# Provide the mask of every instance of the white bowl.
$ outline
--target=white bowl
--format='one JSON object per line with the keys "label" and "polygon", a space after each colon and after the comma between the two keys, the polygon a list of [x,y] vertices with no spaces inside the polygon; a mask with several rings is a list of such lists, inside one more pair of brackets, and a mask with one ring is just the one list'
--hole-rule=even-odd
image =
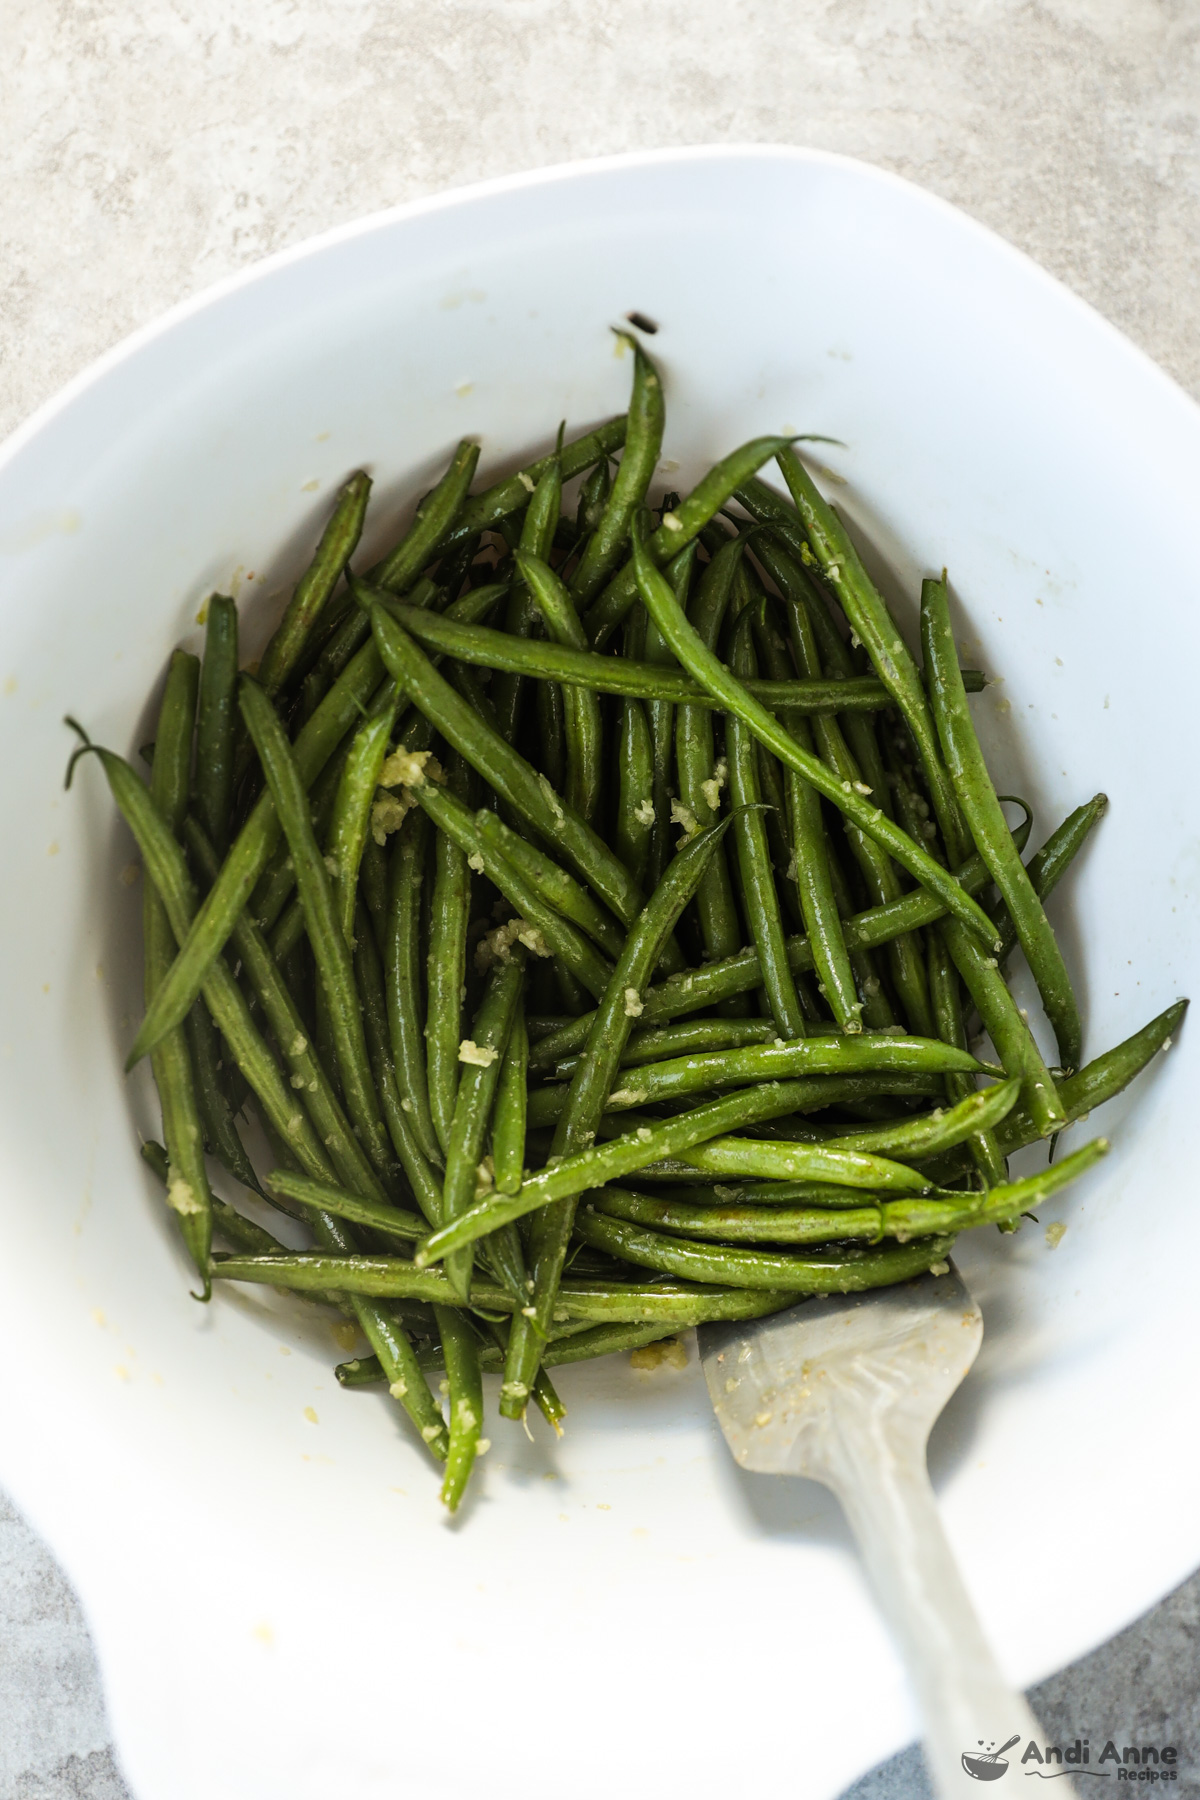
{"label": "white bowl", "polygon": [[[1111,813],[1054,905],[1086,1006],[1089,1055],[1125,1036],[1195,982],[1195,495],[1200,489],[1200,412],[1138,351],[1020,255],[930,195],[860,164],[785,148],[637,156],[493,183],[374,218],[273,260],[176,311],[104,360],[15,436],[0,466],[0,735],[6,880],[0,1116],[0,1476],[64,1562],[92,1622],[123,1765],[138,1800],[508,1797],[795,1790],[820,1800],[915,1732],[912,1705],[833,1506],[816,1487],[739,1475],[713,1427],[698,1368],[639,1376],[624,1361],[565,1372],[570,1428],[561,1447],[496,1424],[479,1496],[456,1527],[441,1516],[433,1474],[384,1399],[336,1390],[337,1346],[246,1292],[200,1307],[136,1141],[155,1119],[143,1078],[120,1073],[139,1003],[138,892],[118,879],[132,856],[94,764],[63,794],[67,710],[114,747],[136,748],[165,659],[213,586],[271,594],[297,573],[339,479],[362,463],[377,476],[373,534],[380,543],[461,434],[481,435],[484,471],[622,408],[629,375],[607,328],[633,307],[659,321],[676,486],[749,434],[786,428],[835,435],[840,498],[910,622],[920,573],[949,564],[973,660],[1006,678],[978,704],[1006,785],[1031,795],[1042,831],[1099,787]],[[1116,1144],[1107,1165],[1041,1216],[1070,1223],[1055,1253],[1039,1227],[963,1240],[960,1261],[985,1306],[985,1352],[935,1437],[934,1472],[970,1588],[1010,1675],[1023,1684],[1087,1650],[1169,1589],[1200,1559],[1200,1465],[1189,1429],[1200,1315],[1189,1295],[1200,1246],[1188,1102],[1199,1039],[1181,1044],[1100,1120]]]}

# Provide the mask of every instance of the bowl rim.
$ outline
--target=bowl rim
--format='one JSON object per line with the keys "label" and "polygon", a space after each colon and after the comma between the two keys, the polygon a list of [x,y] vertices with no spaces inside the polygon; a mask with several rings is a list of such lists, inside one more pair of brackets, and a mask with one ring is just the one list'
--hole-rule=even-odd
{"label": "bowl rim", "polygon": [[1146,377],[1153,377],[1163,393],[1195,415],[1200,405],[1167,370],[1094,305],[991,226],[919,182],[865,159],[816,147],[747,141],[665,147],[570,160],[452,186],[371,212],[316,233],[215,280],[158,313],[85,364],[0,441],[0,478],[36,436],[111,372],[180,325],[219,302],[296,263],[395,224],[443,212],[481,200],[612,172],[648,170],[707,162],[744,163],[760,160],[851,170],[955,220],[958,229],[972,233],[1055,293],[1060,303],[1066,300]]}

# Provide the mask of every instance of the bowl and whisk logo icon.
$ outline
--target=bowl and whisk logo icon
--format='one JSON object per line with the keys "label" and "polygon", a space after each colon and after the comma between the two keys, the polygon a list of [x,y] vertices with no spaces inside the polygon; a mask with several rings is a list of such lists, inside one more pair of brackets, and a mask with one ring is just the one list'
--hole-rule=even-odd
{"label": "bowl and whisk logo icon", "polygon": [[984,1745],[981,1739],[979,1752],[963,1752],[961,1758],[963,1768],[968,1775],[979,1781],[993,1781],[999,1779],[1007,1770],[1009,1765],[1003,1754],[1019,1742],[1019,1734],[1015,1734],[998,1748]]}

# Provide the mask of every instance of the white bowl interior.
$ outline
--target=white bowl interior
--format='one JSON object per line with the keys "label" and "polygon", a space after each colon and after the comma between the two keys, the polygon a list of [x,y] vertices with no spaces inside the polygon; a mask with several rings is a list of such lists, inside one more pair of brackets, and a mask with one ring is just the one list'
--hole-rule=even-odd
{"label": "white bowl interior", "polygon": [[[462,434],[481,437],[484,475],[622,408],[630,374],[607,329],[635,306],[655,319],[669,402],[663,485],[684,486],[743,437],[781,429],[832,434],[837,496],[910,627],[921,574],[948,564],[969,658],[1005,679],[974,704],[1003,785],[1030,796],[1040,835],[1099,788],[1111,812],[1052,906],[1086,1007],[1088,1055],[1110,1046],[1190,987],[1196,962],[1191,685],[1198,656],[1191,521],[1200,463],[1197,410],[1126,342],[1024,260],[941,203],[867,168],[798,151],[667,154],[496,184],[340,232],[184,309],[89,376],[15,440],[0,471],[0,724],[8,902],[0,950],[1,1064],[0,1471],[80,1585],[97,1638],[122,1753],[139,1800],[327,1795],[522,1796],[561,1781],[584,1800],[624,1787],[705,1795],[796,1780],[820,1800],[916,1729],[901,1671],[865,1594],[839,1516],[819,1488],[735,1472],[712,1425],[698,1368],[642,1375],[614,1363],[563,1372],[569,1431],[560,1447],[493,1421],[482,1491],[454,1527],[440,1515],[434,1476],[381,1397],[336,1391],[337,1346],[289,1306],[233,1291],[202,1310],[136,1142],[156,1127],[146,1076],[120,1073],[139,1010],[138,890],[120,879],[133,853],[91,762],[64,796],[68,710],[111,746],[133,753],[171,645],[197,642],[196,613],[212,587],[240,592],[251,645],[303,563],[338,481],[359,465],[376,477],[371,541],[383,544]],[[1200,1559],[1200,1466],[1177,1432],[1198,1335],[1175,1274],[1200,1252],[1186,1124],[1194,1051],[1186,1030],[1175,1052],[1088,1126],[1114,1135],[1109,1161],[1014,1238],[962,1239],[958,1259],[985,1308],[986,1347],[934,1437],[933,1466],[968,1583],[1010,1674],[1025,1683],[1100,1641]],[[1055,1219],[1069,1228],[1052,1253],[1043,1229]]]}

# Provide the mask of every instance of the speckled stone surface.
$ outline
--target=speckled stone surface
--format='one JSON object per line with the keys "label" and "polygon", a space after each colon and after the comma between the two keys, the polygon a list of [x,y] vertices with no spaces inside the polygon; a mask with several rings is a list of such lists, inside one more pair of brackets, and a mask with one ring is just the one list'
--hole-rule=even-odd
{"label": "speckled stone surface", "polygon": [[[1200,4],[1195,0],[657,0],[195,0],[0,0],[0,432],[7,431],[91,359],[173,302],[274,250],[366,212],[464,181],[587,155],[673,144],[749,141],[812,144],[871,160],[927,185],[1018,244],[1096,306],[1200,397]],[[0,1509],[0,1800],[125,1800],[83,1622],[63,1577],[14,1512]],[[1050,1732],[1176,1742],[1182,1761],[1175,1794],[1200,1796],[1200,1577],[1145,1618],[1034,1695]],[[929,1792],[914,1749],[861,1780],[853,1800],[915,1800]]]}

